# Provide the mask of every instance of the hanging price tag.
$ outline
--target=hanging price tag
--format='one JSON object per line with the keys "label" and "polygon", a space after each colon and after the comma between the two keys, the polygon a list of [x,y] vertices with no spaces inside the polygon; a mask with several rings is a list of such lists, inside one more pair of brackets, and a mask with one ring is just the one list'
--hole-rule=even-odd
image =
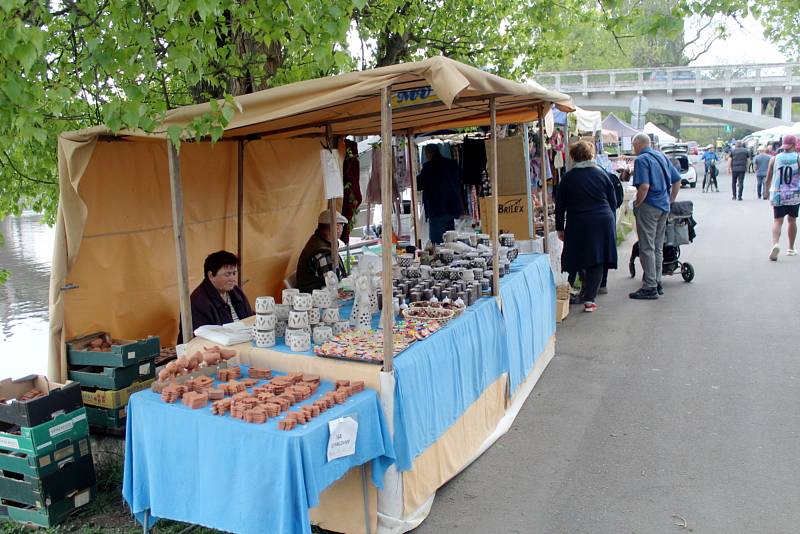
{"label": "hanging price tag", "polygon": [[354,454],[355,450],[358,428],[358,423],[354,418],[349,416],[336,419],[329,422],[329,431],[330,433],[327,451],[327,460],[329,461]]}

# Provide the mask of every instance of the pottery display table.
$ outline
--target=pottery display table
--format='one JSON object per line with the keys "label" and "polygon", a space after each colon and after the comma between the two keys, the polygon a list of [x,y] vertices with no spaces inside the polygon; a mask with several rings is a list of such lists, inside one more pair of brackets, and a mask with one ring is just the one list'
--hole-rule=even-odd
{"label": "pottery display table", "polygon": [[[321,492],[355,467],[370,463],[373,482],[380,486],[386,468],[393,462],[393,449],[375,391],[369,389],[351,397],[343,404],[334,406],[309,422],[290,431],[277,430],[278,417],[263,424],[250,424],[227,415],[212,415],[210,406],[193,411],[179,403],[167,404],[153,391],[144,391],[131,396],[128,411],[123,496],[140,522],[150,526],[155,518],[166,518],[233,532],[310,533],[309,507],[317,506]],[[329,421],[350,415],[359,423],[354,455],[327,461]],[[296,406],[311,403],[333,388],[333,384],[324,380],[315,395]],[[356,509],[368,503],[350,502]]]}

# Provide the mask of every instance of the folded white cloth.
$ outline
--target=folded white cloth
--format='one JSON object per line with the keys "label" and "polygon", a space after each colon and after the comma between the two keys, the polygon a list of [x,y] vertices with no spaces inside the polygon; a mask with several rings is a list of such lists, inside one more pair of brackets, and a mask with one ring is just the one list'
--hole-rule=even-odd
{"label": "folded white cloth", "polygon": [[228,346],[246,342],[252,340],[252,329],[240,321],[221,325],[205,325],[198,328],[194,331],[195,336],[204,338],[215,343]]}

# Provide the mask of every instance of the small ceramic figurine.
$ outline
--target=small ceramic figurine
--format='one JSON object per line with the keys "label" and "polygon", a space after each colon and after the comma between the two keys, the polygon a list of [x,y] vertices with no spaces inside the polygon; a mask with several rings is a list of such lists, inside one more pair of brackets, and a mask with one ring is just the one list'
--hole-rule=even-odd
{"label": "small ceramic figurine", "polygon": [[354,282],[355,296],[350,318],[350,325],[357,330],[370,330],[372,313],[371,311],[369,275],[367,273],[359,272],[354,275]]}
{"label": "small ceramic figurine", "polygon": [[325,282],[326,288],[331,295],[332,303],[336,303],[338,299],[339,295],[338,289],[339,285],[338,279],[336,273],[332,271],[328,271],[325,275]]}

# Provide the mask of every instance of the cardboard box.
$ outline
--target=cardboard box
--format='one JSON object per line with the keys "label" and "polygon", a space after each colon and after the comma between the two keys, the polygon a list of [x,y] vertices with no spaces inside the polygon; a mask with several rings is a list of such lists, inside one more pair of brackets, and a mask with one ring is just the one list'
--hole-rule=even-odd
{"label": "cardboard box", "polygon": [[160,340],[158,336],[152,336],[139,340],[112,339],[112,345],[109,352],[98,352],[86,350],[91,342],[96,339],[109,334],[105,332],[98,332],[67,341],[67,357],[70,365],[113,367],[126,367],[154,359],[160,352]]}
{"label": "cardboard box", "polygon": [[[513,137],[501,138],[497,140],[498,150],[498,195],[503,196],[525,195],[527,191],[526,180],[527,180],[525,155],[526,149],[522,135]],[[487,158],[487,169],[491,178],[492,168],[491,162],[492,148],[492,142],[486,142]]]}
{"label": "cardboard box", "polygon": [[0,497],[19,503],[37,507],[48,507],[54,503],[62,501],[79,490],[96,484],[96,477],[93,462],[91,455],[87,455],[65,465],[62,469],[47,476],[39,478],[8,471],[0,471]]}
{"label": "cardboard box", "polygon": [[[514,233],[517,240],[529,240],[528,209],[527,194],[520,195],[504,196],[498,196],[498,218],[500,230],[499,233]],[[484,233],[491,234],[492,228],[492,202],[491,197],[485,197],[480,199],[480,205],[482,229]]]}
{"label": "cardboard box", "polygon": [[155,377],[155,370],[154,359],[126,367],[113,367],[89,366],[69,367],[69,378],[78,382],[83,386],[112,390],[119,390],[127,387],[138,381],[151,379]]}
{"label": "cardboard box", "polygon": [[150,379],[136,382],[126,388],[119,390],[106,390],[89,387],[82,390],[83,401],[85,405],[95,407],[112,409],[121,407],[127,404],[129,399],[132,394],[150,387],[156,379]]}
{"label": "cardboard box", "polygon": [[568,316],[569,312],[569,306],[570,304],[568,299],[564,300],[556,300],[556,322],[560,323]]}
{"label": "cardboard box", "polygon": [[59,448],[51,452],[38,456],[33,454],[16,451],[12,451],[0,448],[0,470],[6,470],[34,477],[44,477],[59,470],[71,461],[78,461],[81,457],[92,454],[88,436],[76,439],[70,440],[63,440]]}
{"label": "cardboard box", "polygon": [[38,389],[48,395],[27,401],[12,400],[8,402],[0,402],[0,421],[24,427],[33,427],[51,420],[57,415],[73,411],[83,406],[79,384],[72,382],[61,384],[48,381],[46,377],[39,375],[31,375],[26,377],[14,380],[8,378],[0,382],[0,398],[7,399],[18,399],[31,389]]}
{"label": "cardboard box", "polygon": [[96,495],[96,487],[92,486],[81,490],[61,501],[52,504],[48,507],[38,507],[15,502],[9,499],[0,498],[0,519],[7,519],[36,525],[44,527],[52,527],[62,522],[79,508],[89,503]]}
{"label": "cardboard box", "polygon": [[7,450],[23,452],[38,456],[50,453],[60,448],[66,440],[76,440],[88,435],[88,424],[85,409],[83,407],[72,412],[56,416],[53,420],[33,427],[22,427],[8,423],[0,422],[0,448]]}

